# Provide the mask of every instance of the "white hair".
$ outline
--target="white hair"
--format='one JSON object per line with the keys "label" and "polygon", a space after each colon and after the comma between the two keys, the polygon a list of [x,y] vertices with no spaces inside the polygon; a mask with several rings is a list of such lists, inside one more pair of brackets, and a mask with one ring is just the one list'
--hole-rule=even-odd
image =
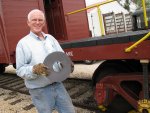
{"label": "white hair", "polygon": [[45,21],[45,16],[43,12],[44,11],[42,11],[38,9],[34,9],[29,12],[27,18],[29,22],[31,19],[32,14],[34,14],[36,12],[42,12],[40,13],[44,16],[43,17]]}

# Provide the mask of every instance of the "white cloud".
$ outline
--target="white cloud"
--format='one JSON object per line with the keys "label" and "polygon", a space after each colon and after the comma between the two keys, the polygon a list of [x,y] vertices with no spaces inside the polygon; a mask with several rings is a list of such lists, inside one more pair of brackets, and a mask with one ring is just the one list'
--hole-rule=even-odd
{"label": "white cloud", "polygon": [[[102,14],[114,12],[115,14],[118,13],[124,12],[122,13],[128,13],[128,11],[121,6],[117,1],[113,1],[115,2],[112,2],[105,4],[101,6],[100,7]],[[105,1],[107,0],[86,0],[87,6],[91,5]],[[97,10],[97,8],[94,9]],[[91,9],[90,11],[92,11]]]}
{"label": "white cloud", "polygon": [[100,2],[104,1],[106,0],[85,0],[86,4],[86,6],[87,6]]}

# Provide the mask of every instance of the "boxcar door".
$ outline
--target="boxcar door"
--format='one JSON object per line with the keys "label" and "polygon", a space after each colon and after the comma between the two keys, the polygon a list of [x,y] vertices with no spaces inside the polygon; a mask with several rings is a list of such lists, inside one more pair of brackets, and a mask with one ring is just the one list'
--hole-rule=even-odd
{"label": "boxcar door", "polygon": [[65,35],[64,30],[65,32],[64,25],[64,19],[63,21],[64,16],[62,9],[62,4],[61,6],[60,0],[44,0],[44,4],[46,16],[48,31],[51,35],[52,35],[58,40],[63,40],[65,39]]}

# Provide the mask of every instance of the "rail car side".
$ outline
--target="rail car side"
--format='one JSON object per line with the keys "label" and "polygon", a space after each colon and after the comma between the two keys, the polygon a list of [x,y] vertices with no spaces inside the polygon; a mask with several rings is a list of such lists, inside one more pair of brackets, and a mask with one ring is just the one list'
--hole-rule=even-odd
{"label": "rail car side", "polygon": [[[150,55],[149,51],[150,49],[150,30],[148,26],[145,30],[143,15],[143,11],[139,11],[133,14],[134,21],[132,26],[134,26],[133,31],[117,34],[108,35],[104,36],[91,38],[70,42],[63,43],[62,46],[71,58],[75,60],[82,60],[86,59],[93,60],[104,60],[103,62],[95,71],[92,78],[94,95],[97,102],[101,110],[105,110],[110,113],[127,113],[132,111],[136,112],[149,113],[149,90],[148,88],[149,80],[150,64],[149,65]],[[148,15],[148,23],[150,27],[150,21],[149,9],[147,9]],[[134,47],[131,50],[130,47]]]}
{"label": "rail car side", "polygon": [[[150,30],[143,30],[141,31],[131,32],[127,34],[127,33],[118,35],[114,35],[107,37],[107,36],[103,38],[101,37],[97,37],[94,39],[90,39],[82,41],[77,41],[75,42],[62,44],[66,52],[66,53],[70,53],[70,56],[74,58],[71,59],[78,60],[82,60],[86,59],[95,60],[104,60],[103,62],[95,71],[92,78],[95,91],[95,97],[97,101],[100,106],[100,108],[107,107],[109,111],[110,109],[108,108],[113,108],[115,112],[116,113],[126,113],[133,109],[139,110],[138,109],[139,105],[138,102],[144,98],[144,78],[142,73],[146,71],[145,67],[143,70],[143,65],[147,65],[147,68],[146,66],[148,72],[150,71],[150,67],[149,63],[144,64],[140,63],[145,58],[147,62],[150,58],[150,52],[149,54],[150,46],[150,41],[149,39],[143,42],[138,46],[130,52],[128,53],[125,52],[125,49],[134,43],[142,37],[150,32]],[[117,106],[119,104],[123,105],[121,106],[119,110]]]}

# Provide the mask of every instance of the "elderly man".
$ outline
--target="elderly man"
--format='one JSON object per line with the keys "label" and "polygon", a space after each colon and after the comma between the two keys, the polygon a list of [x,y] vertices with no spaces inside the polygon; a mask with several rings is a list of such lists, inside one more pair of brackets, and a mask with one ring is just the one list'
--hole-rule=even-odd
{"label": "elderly man", "polygon": [[17,75],[24,79],[26,87],[28,88],[32,98],[33,103],[37,109],[39,113],[52,113],[53,109],[55,109],[60,113],[75,113],[75,111],[70,97],[65,88],[61,82],[52,83],[52,85],[48,79],[47,79],[46,75],[48,74],[48,70],[46,66],[42,63],[48,54],[56,51],[60,51],[63,52],[63,51],[57,40],[52,36],[41,31],[45,24],[45,18],[44,14],[41,10],[35,9],[31,11],[28,13],[27,23],[30,29],[30,33],[21,39],[18,43],[16,49],[16,57]]}

